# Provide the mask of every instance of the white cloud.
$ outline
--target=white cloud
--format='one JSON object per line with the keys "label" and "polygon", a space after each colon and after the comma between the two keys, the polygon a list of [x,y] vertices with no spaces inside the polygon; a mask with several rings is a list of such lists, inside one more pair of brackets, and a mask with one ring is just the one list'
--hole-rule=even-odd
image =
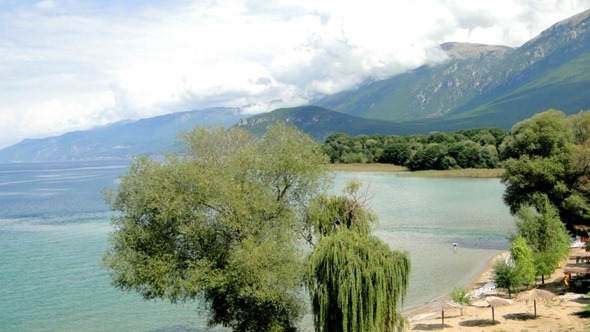
{"label": "white cloud", "polygon": [[349,1],[282,0],[278,1],[248,0],[186,0],[171,2],[147,1],[105,1],[43,0],[0,3],[0,147],[15,143],[25,137],[41,137],[129,118],[147,117],[166,113],[217,106],[248,106],[249,112],[263,112],[279,107],[301,105],[318,94],[335,92],[352,88],[366,80],[383,78],[443,58],[437,45],[448,40],[519,46],[556,22],[590,7],[590,0],[513,0],[473,1],[469,0]]}

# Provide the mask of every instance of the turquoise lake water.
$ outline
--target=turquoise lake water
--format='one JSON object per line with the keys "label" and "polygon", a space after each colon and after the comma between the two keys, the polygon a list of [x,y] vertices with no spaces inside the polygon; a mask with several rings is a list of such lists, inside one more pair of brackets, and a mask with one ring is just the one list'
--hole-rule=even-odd
{"label": "turquoise lake water", "polygon": [[[29,164],[0,164],[0,331],[205,331],[205,315],[196,304],[173,305],[163,301],[145,301],[135,294],[117,291],[110,284],[107,272],[100,268],[98,262],[108,247],[107,235],[111,231],[110,213],[103,199],[102,190],[117,185],[117,176],[126,170],[127,161],[94,161],[88,162],[33,163]],[[513,219],[502,202],[503,185],[496,179],[433,179],[400,177],[394,173],[335,173],[335,193],[348,179],[357,178],[370,187],[371,205],[381,220],[374,232],[394,249],[408,250],[413,266],[408,299],[404,310],[429,302],[433,297],[448,294],[453,287],[467,285],[485,266],[489,259],[508,248],[507,236],[514,228]],[[307,316],[302,325],[307,331],[310,323]],[[458,243],[458,251],[453,250],[453,242]]]}

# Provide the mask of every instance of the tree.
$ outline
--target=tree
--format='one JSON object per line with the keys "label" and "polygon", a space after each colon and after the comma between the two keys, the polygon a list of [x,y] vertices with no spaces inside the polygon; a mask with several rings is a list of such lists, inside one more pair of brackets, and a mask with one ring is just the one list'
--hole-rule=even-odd
{"label": "tree", "polygon": [[525,240],[521,235],[513,240],[510,249],[511,256],[514,262],[522,284],[526,285],[527,287],[535,282],[535,268],[532,250],[527,244]]}
{"label": "tree", "polygon": [[534,198],[536,208],[529,206],[525,206],[517,213],[517,231],[518,235],[525,239],[531,250],[537,276],[541,276],[543,284],[544,282],[544,276],[552,273],[559,265],[562,260],[567,257],[569,250],[569,235],[559,217],[557,210],[549,201],[545,195],[537,194]]}
{"label": "tree", "polygon": [[501,148],[504,159],[513,158],[518,158],[525,155],[543,157],[551,157],[568,151],[573,140],[573,136],[571,126],[567,121],[564,113],[556,110],[549,110],[535,115],[531,118],[522,121],[513,126],[510,133],[501,144]]}
{"label": "tree", "polygon": [[387,145],[382,154],[379,160],[379,162],[392,164],[401,166],[405,165],[410,157],[411,150],[410,147],[410,143],[404,142],[394,142],[388,145]]}
{"label": "tree", "polygon": [[515,265],[507,262],[501,259],[500,260],[496,260],[493,266],[493,279],[497,286],[497,287],[502,288],[507,290],[510,298],[512,293],[512,290],[521,285],[521,276],[518,271]]}
{"label": "tree", "polygon": [[582,112],[568,118],[561,112],[551,110],[536,115],[515,125],[502,144],[500,150],[503,157],[508,158],[504,164],[506,171],[501,179],[506,186],[504,199],[513,214],[518,212],[522,206],[535,204],[534,195],[540,193],[546,194],[550,201],[558,210],[560,218],[566,225],[568,229],[573,230],[573,226],[579,224],[590,225],[590,147],[587,137],[590,130],[590,112]]}
{"label": "tree", "polygon": [[156,162],[146,158],[139,158],[132,163],[127,174],[122,176],[119,187],[106,196],[113,210],[118,212],[112,220],[115,230],[110,238],[111,246],[103,259],[103,264],[110,272],[113,285],[123,290],[137,292],[147,299],[161,298],[172,302],[202,299],[210,313],[209,324],[221,324],[237,331],[289,331],[304,311],[304,303],[299,290],[304,271],[300,242],[305,225],[304,210],[310,199],[319,193],[328,179],[325,167],[327,158],[311,138],[291,127],[280,124],[270,127],[260,140],[240,129],[215,129],[197,128],[182,135],[187,147],[186,153],[168,156],[164,162]]}
{"label": "tree", "polygon": [[366,208],[367,192],[362,196],[359,192],[362,186],[361,182],[357,180],[353,180],[348,182],[343,190],[344,195],[340,196],[328,195],[320,195],[312,200],[308,209],[307,208],[305,238],[314,247],[317,242],[325,237],[335,234],[340,229],[348,229],[365,236],[370,234],[372,224],[377,222],[377,217],[373,212]]}
{"label": "tree", "polygon": [[350,149],[348,147],[352,138],[348,135],[343,133],[335,133],[328,136],[323,147],[324,152],[329,156],[331,163],[337,163],[342,161],[341,159],[344,152]]}
{"label": "tree", "polygon": [[370,235],[370,224],[376,221],[374,214],[365,207],[364,200],[357,194],[361,184],[353,181],[344,189],[348,196],[336,197],[324,197],[321,203],[315,206],[308,218],[310,226],[316,230],[317,242],[307,261],[307,285],[311,299],[316,331],[340,331],[345,332],[376,331],[395,331],[400,329],[406,322],[397,309],[405,298],[409,281],[410,261],[407,252],[393,251],[377,237]]}
{"label": "tree", "polygon": [[575,144],[583,144],[590,141],[590,112],[586,111],[584,112],[580,112],[577,114],[569,116],[568,119],[572,129],[573,139]]}
{"label": "tree", "polygon": [[479,144],[470,141],[460,143],[463,145],[461,150],[456,157],[458,165],[462,168],[474,168],[478,167],[479,162],[480,158],[479,156],[482,148]]}
{"label": "tree", "polygon": [[559,199],[563,200],[564,196],[567,196],[569,188],[565,182],[565,164],[557,157],[548,158],[532,157],[525,155],[517,159],[511,159],[505,162],[505,172],[502,177],[502,181],[506,184],[506,189],[504,195],[504,200],[514,215],[522,206],[535,204],[534,196],[539,193],[545,193],[559,206],[561,205]]}
{"label": "tree", "polygon": [[443,169],[442,161],[447,153],[447,150],[445,145],[437,143],[430,143],[417,151],[409,160],[406,165],[412,170],[442,169]]}

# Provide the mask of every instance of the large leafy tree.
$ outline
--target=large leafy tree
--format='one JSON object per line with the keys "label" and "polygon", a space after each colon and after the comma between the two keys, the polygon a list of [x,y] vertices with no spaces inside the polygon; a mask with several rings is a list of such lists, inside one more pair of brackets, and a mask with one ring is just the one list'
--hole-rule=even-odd
{"label": "large leafy tree", "polygon": [[556,203],[566,195],[568,190],[566,183],[566,166],[572,146],[572,131],[563,112],[551,110],[536,115],[515,125],[500,147],[503,158],[507,159],[505,163],[506,171],[502,180],[507,186],[504,198],[512,213],[516,213],[523,205],[530,205],[534,203],[533,196],[537,193],[547,193],[552,202]]}
{"label": "large leafy tree", "polygon": [[524,205],[532,205],[539,209],[543,207],[533,205],[537,202],[534,198],[536,194],[543,193],[558,210],[560,219],[572,230],[574,224],[590,224],[590,145],[588,140],[590,129],[590,112],[582,112],[576,115],[566,118],[564,113],[554,110],[550,110],[536,115],[515,125],[500,147],[502,157],[507,159],[504,164],[506,171],[503,176],[502,180],[506,187],[504,198],[512,213],[517,213]]}
{"label": "large leafy tree", "polygon": [[304,272],[300,241],[305,227],[304,210],[311,197],[315,196],[328,178],[325,168],[327,158],[316,143],[308,136],[290,127],[278,124],[269,128],[265,136],[259,139],[240,129],[212,129],[198,128],[182,135],[187,147],[185,154],[168,156],[162,163],[141,157],[132,163],[128,173],[122,176],[119,187],[107,195],[108,202],[117,213],[112,222],[115,229],[110,239],[112,245],[103,258],[103,264],[110,272],[113,285],[123,290],[139,292],[146,299],[165,299],[173,302],[200,299],[209,310],[209,322],[213,325],[221,324],[237,331],[286,331],[292,329],[304,310],[300,287]]}
{"label": "large leafy tree", "polygon": [[366,208],[364,196],[358,194],[360,183],[352,181],[345,189],[346,195],[338,197],[334,196],[322,197],[313,205],[308,216],[309,225],[314,231],[316,243],[308,259],[307,270],[307,283],[311,298],[316,331],[356,332],[367,331],[398,331],[404,326],[405,321],[397,309],[405,298],[409,281],[410,261],[407,252],[393,251],[377,237],[370,235],[371,223],[376,221],[375,215]]}

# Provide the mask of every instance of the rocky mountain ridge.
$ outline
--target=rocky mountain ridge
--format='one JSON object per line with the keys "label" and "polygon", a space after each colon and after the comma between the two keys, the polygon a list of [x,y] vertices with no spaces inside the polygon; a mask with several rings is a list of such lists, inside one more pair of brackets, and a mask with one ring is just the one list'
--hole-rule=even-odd
{"label": "rocky mountain ridge", "polygon": [[[351,115],[394,122],[452,117],[459,120],[465,112],[471,118],[474,114],[512,112],[516,111],[510,107],[503,109],[502,99],[519,89],[539,88],[547,90],[554,85],[561,92],[565,85],[576,83],[569,87],[570,94],[580,96],[590,89],[590,80],[582,74],[590,64],[590,9],[552,26],[519,48],[488,45],[457,43],[445,43],[440,46],[449,56],[448,61],[435,65],[421,67],[413,71],[373,83],[356,90],[343,92],[317,100],[314,104]],[[538,103],[534,90],[527,95],[518,96],[529,100],[529,107],[524,103],[519,104],[524,118],[552,107],[558,107],[568,113],[580,111],[587,104],[576,98],[570,102],[561,99],[552,104]]]}

